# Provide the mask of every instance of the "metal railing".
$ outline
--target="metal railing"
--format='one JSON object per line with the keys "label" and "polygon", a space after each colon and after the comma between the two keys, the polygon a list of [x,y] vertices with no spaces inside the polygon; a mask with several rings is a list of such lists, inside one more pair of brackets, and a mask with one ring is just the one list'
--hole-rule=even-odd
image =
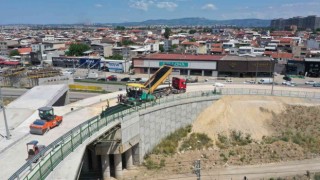
{"label": "metal railing", "polygon": [[[272,95],[271,93],[270,89],[234,89],[222,88],[217,90],[205,91],[199,91],[163,97],[151,102],[147,102],[142,104],[108,116],[103,118],[96,116],[77,126],[53,142],[38,154],[28,161],[8,179],[10,180],[17,179],[33,180],[38,179],[45,179],[56,166],[87,139],[101,129],[107,126],[112,122],[132,113],[153,106],[184,99],[194,98],[208,96],[235,95]],[[320,99],[320,93],[313,92],[291,91],[284,91],[274,90],[273,95],[276,96],[292,97]],[[37,159],[38,163],[34,164],[34,163]]]}

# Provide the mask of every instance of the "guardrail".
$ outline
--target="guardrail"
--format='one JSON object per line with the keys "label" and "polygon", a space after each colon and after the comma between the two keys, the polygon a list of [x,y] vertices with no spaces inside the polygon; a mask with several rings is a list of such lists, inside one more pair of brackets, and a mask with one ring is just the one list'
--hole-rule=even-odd
{"label": "guardrail", "polygon": [[[206,96],[235,95],[269,95],[289,97],[309,98],[320,99],[320,93],[296,91],[284,91],[274,90],[272,94],[270,89],[240,89],[217,88],[217,90],[205,91],[200,91],[163,97],[152,102],[147,102],[139,106],[135,106],[131,108],[109,116],[102,118],[100,116],[96,116],[77,126],[53,142],[33,158],[28,161],[8,179],[10,180],[19,179],[31,180],[40,179],[45,179],[62,160],[72,152],[81,144],[92,135],[97,132],[102,128],[108,126],[112,122],[122,117],[137,111],[143,109],[160,104],[171,102],[182,99],[194,98]],[[38,159],[40,161],[36,164],[32,163]]]}

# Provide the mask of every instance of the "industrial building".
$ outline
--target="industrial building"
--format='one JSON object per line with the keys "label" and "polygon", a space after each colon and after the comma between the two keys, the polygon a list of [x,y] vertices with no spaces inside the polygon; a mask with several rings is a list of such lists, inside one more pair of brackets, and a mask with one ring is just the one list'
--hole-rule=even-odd
{"label": "industrial building", "polygon": [[129,72],[129,69],[131,65],[130,61],[126,60],[116,60],[106,59],[97,57],[91,58],[93,57],[73,57],[62,56],[58,57],[52,57],[52,64],[54,67],[71,68],[97,69],[105,71],[122,73],[125,72]]}
{"label": "industrial building", "polygon": [[218,76],[217,66],[217,62],[224,56],[210,55],[202,55],[180,54],[152,54],[137,58],[133,58],[132,60],[135,73],[150,73],[152,74],[162,66],[165,65],[169,65],[174,67],[173,74],[180,75],[186,75],[191,76],[189,75],[206,76]]}
{"label": "industrial building", "polygon": [[268,57],[237,56],[225,55],[226,56],[218,55],[202,55],[180,54],[153,54],[137,58],[133,58],[133,66],[136,73],[153,73],[163,65],[169,65],[174,67],[173,73],[176,75],[188,76],[192,75],[197,76],[211,76],[215,77],[222,76],[243,77],[266,76],[270,76],[274,69],[273,68],[274,62]]}

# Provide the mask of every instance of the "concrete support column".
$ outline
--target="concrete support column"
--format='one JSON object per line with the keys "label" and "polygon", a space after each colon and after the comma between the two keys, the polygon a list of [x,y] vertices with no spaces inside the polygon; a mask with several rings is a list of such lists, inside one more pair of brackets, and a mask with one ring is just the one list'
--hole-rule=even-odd
{"label": "concrete support column", "polygon": [[141,161],[142,163],[143,161],[143,159],[140,159],[139,147],[142,145],[139,144],[134,145],[131,149],[132,149],[133,159],[133,165],[139,165]]}
{"label": "concrete support column", "polygon": [[187,72],[188,76],[190,76],[190,74],[191,70],[188,70],[188,74]]}
{"label": "concrete support column", "polygon": [[132,148],[128,149],[125,153],[126,163],[126,169],[129,169],[127,170],[133,169],[133,161],[132,152]]}
{"label": "concrete support column", "polygon": [[98,169],[98,159],[95,153],[95,151],[91,151],[92,166],[92,169],[95,171],[99,170]]}
{"label": "concrete support column", "polygon": [[123,175],[122,168],[122,161],[121,154],[115,154],[114,157],[115,174],[115,176],[116,179],[121,179]]}
{"label": "concrete support column", "polygon": [[103,176],[103,180],[110,180],[111,176],[110,172],[110,168],[109,155],[107,154],[105,155],[101,155],[102,170]]}
{"label": "concrete support column", "polygon": [[202,71],[202,75],[203,77],[205,73],[203,69]]}

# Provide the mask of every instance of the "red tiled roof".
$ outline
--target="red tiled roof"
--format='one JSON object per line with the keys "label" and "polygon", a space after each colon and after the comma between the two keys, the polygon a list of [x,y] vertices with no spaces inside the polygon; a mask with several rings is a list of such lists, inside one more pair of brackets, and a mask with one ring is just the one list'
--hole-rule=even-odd
{"label": "red tiled roof", "polygon": [[143,59],[156,60],[196,60],[213,61],[220,60],[225,56],[219,55],[201,55],[183,54],[150,54],[152,55],[148,55],[141,58]]}
{"label": "red tiled roof", "polygon": [[185,45],[189,45],[200,46],[199,43],[195,42],[183,42],[180,44]]}
{"label": "red tiled roof", "polygon": [[0,64],[7,65],[19,65],[20,63],[21,62],[13,61],[4,61],[0,62]]}
{"label": "red tiled roof", "polygon": [[284,52],[282,53],[272,53],[272,58],[279,58],[288,59],[292,59],[293,58],[293,54]]}
{"label": "red tiled roof", "polygon": [[278,41],[279,39],[280,43],[291,43],[292,39],[290,38],[279,38]]}
{"label": "red tiled roof", "polygon": [[222,44],[220,43],[216,44],[212,44],[212,47],[217,48],[223,47],[222,46]]}
{"label": "red tiled roof", "polygon": [[213,48],[212,47],[211,52],[223,52],[223,48]]}
{"label": "red tiled roof", "polygon": [[33,50],[30,48],[19,48],[18,51],[20,54],[27,53],[29,53]]}

